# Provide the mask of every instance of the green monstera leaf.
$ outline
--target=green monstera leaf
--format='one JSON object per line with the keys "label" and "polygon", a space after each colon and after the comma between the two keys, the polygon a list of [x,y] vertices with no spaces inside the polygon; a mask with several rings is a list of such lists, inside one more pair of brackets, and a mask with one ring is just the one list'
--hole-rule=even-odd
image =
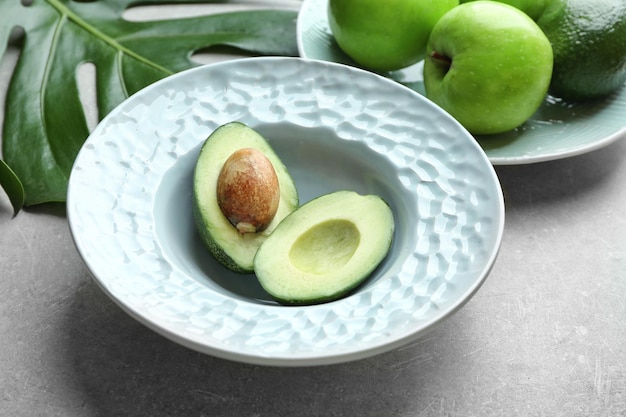
{"label": "green monstera leaf", "polygon": [[19,211],[24,203],[25,193],[21,182],[17,176],[9,166],[4,161],[0,160],[0,185],[6,190],[14,210],[14,217]]}
{"label": "green monstera leaf", "polygon": [[65,201],[68,179],[73,162],[89,131],[79,92],[76,76],[77,69],[85,62],[95,65],[97,106],[100,119],[128,96],[159,79],[198,64],[191,59],[194,52],[218,45],[232,47],[258,55],[297,56],[295,35],[296,11],[271,9],[232,12],[206,16],[154,21],[130,21],[121,17],[126,10],[135,5],[154,5],[178,3],[225,3],[220,1],[132,0],[1,0],[0,8],[0,58],[5,54],[8,42],[18,28],[23,32],[19,57],[8,89],[2,136],[2,157],[4,162],[0,163],[0,182],[17,212],[21,207],[48,202]]}

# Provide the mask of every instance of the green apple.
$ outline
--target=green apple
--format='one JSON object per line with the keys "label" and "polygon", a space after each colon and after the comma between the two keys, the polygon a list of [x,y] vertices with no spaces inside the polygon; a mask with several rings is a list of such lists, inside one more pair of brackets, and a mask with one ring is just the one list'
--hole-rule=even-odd
{"label": "green apple", "polygon": [[[514,6],[525,12],[536,21],[552,44],[554,59],[550,94],[569,100],[579,101],[604,97],[623,87],[626,79],[626,1],[622,0],[496,0]],[[475,0],[460,0],[464,3]]]}
{"label": "green apple", "polygon": [[329,0],[328,17],[331,31],[339,47],[358,64],[368,69],[380,72],[398,70],[413,64],[423,59],[429,34],[437,21],[448,11],[459,4],[459,0]]}
{"label": "green apple", "polygon": [[[535,21],[541,16],[548,4],[553,2],[555,0],[495,0],[497,1],[511,5],[521,10],[531,17]],[[460,3],[465,3],[477,0],[461,0]]]}
{"label": "green apple", "polygon": [[433,28],[428,44],[424,67],[424,84],[426,96],[447,111],[473,134],[495,134],[514,129],[530,118],[544,100],[551,80],[553,57],[551,45],[544,33],[529,16],[508,4],[479,0],[459,5],[444,15]]}

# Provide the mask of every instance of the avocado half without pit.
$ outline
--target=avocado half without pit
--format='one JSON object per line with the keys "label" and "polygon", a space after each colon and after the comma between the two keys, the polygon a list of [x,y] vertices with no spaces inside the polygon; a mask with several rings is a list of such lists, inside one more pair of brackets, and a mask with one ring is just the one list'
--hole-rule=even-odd
{"label": "avocado half without pit", "polygon": [[394,221],[391,209],[383,199],[374,195],[361,195],[351,191],[337,191],[311,200],[287,216],[261,245],[254,259],[254,270],[261,285],[273,298],[284,304],[313,304],[335,300],[347,294],[368,278],[385,257],[390,248],[394,231]]}

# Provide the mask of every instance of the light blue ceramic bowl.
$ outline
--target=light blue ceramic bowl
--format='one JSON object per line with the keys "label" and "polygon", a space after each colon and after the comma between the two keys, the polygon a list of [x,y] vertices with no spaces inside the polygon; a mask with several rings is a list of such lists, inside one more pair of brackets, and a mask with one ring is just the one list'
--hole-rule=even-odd
{"label": "light blue ceramic bowl", "polygon": [[[108,115],[87,140],[77,158],[70,179],[67,208],[71,230],[81,256],[102,289],[130,315],[171,340],[204,353],[250,363],[288,366],[326,364],[362,358],[392,349],[417,338],[459,309],[480,287],[494,263],[503,233],[504,209],[502,193],[494,169],[479,146],[455,120],[415,92],[388,79],[344,65],[293,58],[249,58],[200,67],[164,79],[135,94]],[[303,202],[330,191],[345,189],[381,195],[391,205],[397,226],[390,255],[364,285],[342,300],[314,306],[288,307],[277,305],[262,289],[253,275],[238,275],[224,269],[205,251],[195,230],[191,213],[192,175],[199,149],[208,135],[220,125],[237,120],[252,126],[265,136],[291,172]]]}

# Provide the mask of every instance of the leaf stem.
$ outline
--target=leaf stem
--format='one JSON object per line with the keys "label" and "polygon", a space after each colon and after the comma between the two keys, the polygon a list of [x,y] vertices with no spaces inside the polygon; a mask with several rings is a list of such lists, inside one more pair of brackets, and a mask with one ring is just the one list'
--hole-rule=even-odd
{"label": "leaf stem", "polygon": [[138,61],[156,69],[168,75],[174,74],[173,72],[163,67],[158,65],[142,56],[125,47],[114,39],[90,25],[78,15],[58,0],[46,0],[52,7],[58,10],[61,15],[72,21],[85,30],[98,38],[102,39],[106,43],[124,54]]}

